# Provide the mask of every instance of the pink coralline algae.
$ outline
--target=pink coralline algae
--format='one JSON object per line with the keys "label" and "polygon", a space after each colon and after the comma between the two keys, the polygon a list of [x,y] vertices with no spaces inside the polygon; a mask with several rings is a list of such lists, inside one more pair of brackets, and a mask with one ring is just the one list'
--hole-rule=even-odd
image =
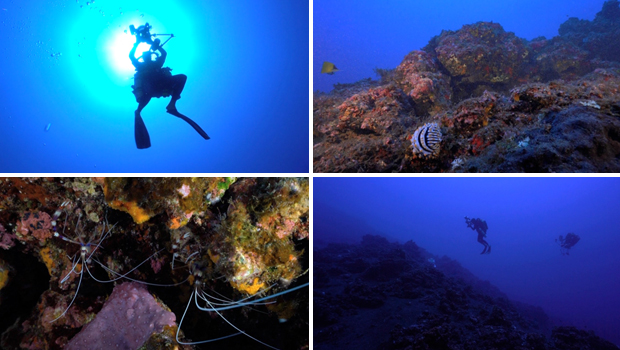
{"label": "pink coralline algae", "polygon": [[181,188],[177,190],[182,196],[184,198],[188,196],[189,196],[190,192],[190,186],[186,184],[183,184]]}
{"label": "pink coralline algae", "polygon": [[150,260],[150,263],[152,268],[155,273],[159,273],[164,264],[164,259],[165,258],[161,257],[157,259],[154,258]]}
{"label": "pink coralline algae", "polygon": [[72,350],[84,349],[95,350],[121,349],[134,350],[141,346],[152,334],[161,332],[165,326],[175,326],[175,315],[158,304],[155,300],[142,285],[132,282],[122,284],[115,287],[111,295],[93,321],[86,326],[69,343],[65,349]]}
{"label": "pink coralline algae", "polygon": [[6,250],[11,248],[14,246],[14,242],[15,236],[12,234],[8,233],[5,229],[1,223],[0,225],[0,248],[4,249]]}
{"label": "pink coralline algae", "polygon": [[284,220],[284,224],[277,227],[276,234],[278,238],[282,239],[290,235],[294,230],[297,223],[295,221],[289,220]]}
{"label": "pink coralline algae", "polygon": [[19,240],[29,241],[31,236],[37,238],[41,243],[52,236],[52,228],[50,215],[44,212],[26,212],[17,224],[17,231]]}
{"label": "pink coralline algae", "polygon": [[400,111],[404,108],[411,108],[401,90],[393,86],[370,89],[366,92],[353,95],[338,107],[340,111],[338,128],[342,130],[364,131],[382,134],[387,129],[391,127],[393,123],[398,122],[398,116]]}
{"label": "pink coralline algae", "polygon": [[400,84],[404,92],[410,96],[416,104],[416,111],[420,114],[425,114],[427,109],[435,109],[448,106],[452,97],[452,93],[450,85],[450,77],[441,73],[438,66],[434,61],[431,55],[423,51],[411,51],[396,69],[397,75],[402,78]]}

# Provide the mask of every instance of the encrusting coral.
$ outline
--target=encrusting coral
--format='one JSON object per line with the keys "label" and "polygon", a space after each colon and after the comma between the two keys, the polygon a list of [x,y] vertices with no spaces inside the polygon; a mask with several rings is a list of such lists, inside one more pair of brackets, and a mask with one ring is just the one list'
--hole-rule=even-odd
{"label": "encrusting coral", "polygon": [[[560,26],[560,35],[550,39],[536,38],[530,41],[516,37],[514,33],[506,32],[499,23],[481,22],[465,25],[457,31],[446,30],[432,39],[423,49],[410,52],[395,69],[375,69],[382,79],[378,81],[365,80],[351,84],[337,84],[331,93],[315,93],[313,108],[314,138],[313,153],[314,172],[619,172],[620,167],[620,51],[617,45],[608,44],[620,40],[620,1],[607,0],[593,21],[570,18]],[[418,126],[437,122],[442,132],[442,150],[436,158],[421,157],[410,141]]]}

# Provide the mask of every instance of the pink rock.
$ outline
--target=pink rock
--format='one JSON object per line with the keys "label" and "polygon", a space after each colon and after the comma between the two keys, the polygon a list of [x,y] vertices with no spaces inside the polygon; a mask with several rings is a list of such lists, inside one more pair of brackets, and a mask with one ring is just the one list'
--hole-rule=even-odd
{"label": "pink rock", "polygon": [[120,349],[133,350],[138,348],[149,338],[152,333],[160,333],[166,325],[175,326],[175,315],[158,304],[154,298],[143,285],[133,282],[116,285],[111,295],[93,321],[84,327],[68,344],[66,350],[79,350],[84,349],[95,350]]}

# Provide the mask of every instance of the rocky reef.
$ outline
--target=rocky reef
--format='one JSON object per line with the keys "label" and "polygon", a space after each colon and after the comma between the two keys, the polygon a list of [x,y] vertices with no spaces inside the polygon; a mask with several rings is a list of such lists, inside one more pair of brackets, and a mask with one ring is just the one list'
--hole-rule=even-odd
{"label": "rocky reef", "polygon": [[455,261],[445,257],[435,257],[411,241],[402,244],[389,242],[381,236],[364,235],[360,244],[332,243],[314,253],[314,330],[314,348],[322,349],[362,348],[366,349],[475,350],[481,349],[534,350],[584,349],[617,350],[615,345],[598,337],[591,331],[578,330],[572,327],[553,327],[547,316],[541,308],[510,301],[502,292],[487,281],[481,281]]}
{"label": "rocky reef", "polygon": [[[558,36],[548,39],[541,37],[528,41],[506,31],[497,23],[483,22],[467,25],[456,31],[445,31],[430,40],[422,50],[410,52],[396,69],[376,69],[381,79],[377,81],[366,80],[353,84],[338,84],[332,92],[315,94],[313,103],[314,171],[321,172],[620,172],[620,56],[617,45],[609,45],[620,40],[620,3],[616,0],[608,0],[593,21],[571,18],[561,25]],[[411,139],[416,129],[428,123],[438,123],[444,136],[438,156],[431,159],[418,157],[413,151]]]}
{"label": "rocky reef", "polygon": [[[103,349],[112,347],[122,349],[201,349],[207,346],[183,344],[229,336],[242,331],[262,342],[281,349],[307,349],[309,345],[308,288],[285,291],[308,283],[309,183],[308,178],[4,178],[0,183],[0,349]],[[208,344],[209,348],[264,348],[263,344],[241,334]],[[228,303],[265,297],[282,293],[265,303],[215,312],[208,302]],[[114,337],[96,337],[104,333],[115,333]],[[177,330],[182,344],[177,343]]]}

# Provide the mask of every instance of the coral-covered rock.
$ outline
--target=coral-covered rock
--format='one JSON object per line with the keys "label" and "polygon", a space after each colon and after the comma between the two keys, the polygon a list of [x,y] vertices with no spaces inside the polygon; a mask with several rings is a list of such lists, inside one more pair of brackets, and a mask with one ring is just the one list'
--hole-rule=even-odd
{"label": "coral-covered rock", "polygon": [[488,125],[489,119],[492,115],[498,99],[498,95],[487,91],[485,91],[481,97],[468,99],[461,102],[455,107],[454,112],[441,115],[441,119],[442,125],[456,129],[453,131],[466,134],[470,133],[483,127]]}
{"label": "coral-covered rock", "polygon": [[551,338],[544,336],[552,330],[548,319],[541,309],[508,300],[506,295],[487,281],[481,281],[457,262],[446,257],[440,258],[436,257],[437,267],[430,265],[426,258],[433,256],[410,241],[404,245],[388,242],[384,237],[367,235],[363,240],[364,244],[332,244],[316,251],[314,278],[320,279],[346,260],[356,257],[377,265],[391,257],[408,268],[400,274],[393,273],[379,280],[362,278],[367,272],[351,272],[351,276],[341,275],[337,278],[331,278],[329,284],[314,284],[314,349],[360,348],[381,349],[505,349],[509,350],[614,349],[609,343],[591,333],[570,328],[556,328]]}
{"label": "coral-covered rock", "polygon": [[504,311],[501,307],[495,306],[494,305],[491,312],[488,317],[484,323],[486,325],[496,326],[507,327],[511,326],[511,322],[507,320]]}
{"label": "coral-covered rock", "polygon": [[561,37],[588,52],[591,56],[605,60],[620,62],[620,46],[609,44],[620,42],[620,3],[616,0],[608,0],[603,5],[602,11],[598,12],[594,21],[582,20],[572,17],[562,24],[559,29],[559,33]]}
{"label": "coral-covered rock", "polygon": [[505,32],[500,24],[489,22],[480,22],[470,25],[465,25],[458,31],[443,31],[441,35],[433,38],[424,50],[436,56],[438,60],[454,79],[456,84],[462,87],[455,92],[461,96],[465,93],[469,94],[477,85],[510,84],[516,81],[525,59],[529,53],[523,40],[518,38],[511,32]]}
{"label": "coral-covered rock", "polygon": [[177,229],[187,224],[195,213],[199,211],[204,211],[207,205],[218,202],[228,187],[235,182],[236,178],[104,178],[104,191],[106,201],[112,208],[126,212],[131,215],[135,222],[139,224],[144,223],[154,216],[163,213],[168,214],[168,226],[172,229]]}
{"label": "coral-covered rock", "polygon": [[534,84],[523,85],[510,91],[511,96],[516,103],[513,109],[521,111],[531,112],[556,105],[565,105],[569,103],[569,100],[559,84],[555,83],[545,84],[534,83]]}
{"label": "coral-covered rock", "polygon": [[372,281],[384,281],[395,278],[411,268],[404,260],[396,259],[388,259],[386,260],[381,260],[375,264],[371,265],[368,269],[367,268],[361,276],[362,279]]}
{"label": "coral-covered rock", "polygon": [[241,179],[239,184],[253,190],[232,200],[226,215],[213,233],[218,243],[210,245],[208,254],[216,269],[221,272],[235,289],[250,294],[254,294],[278,281],[288,284],[299,276],[302,271],[299,259],[301,255],[295,248],[295,239],[304,239],[308,237],[309,213],[309,182],[307,178],[282,179],[278,178],[266,178],[258,180]]}
{"label": "coral-covered rock", "polygon": [[408,99],[402,93],[402,91],[393,86],[384,86],[370,89],[366,92],[354,95],[348,99],[338,107],[340,111],[337,127],[342,132],[383,134],[387,133],[393,124],[399,124],[399,114],[404,110],[410,110],[411,106]]}
{"label": "coral-covered rock", "polygon": [[315,111],[315,130],[319,130],[322,136],[316,140],[323,140],[314,145],[314,157],[317,171],[351,172],[364,171],[396,171],[401,168],[405,157],[403,151],[411,147],[406,136],[415,121],[415,113],[412,106],[412,99],[401,90],[393,84],[370,89],[366,92],[353,95],[338,106],[337,118],[331,119]]}
{"label": "coral-covered rock", "polygon": [[376,286],[370,286],[365,284],[359,283],[353,283],[345,286],[344,292],[347,296],[350,303],[360,308],[377,308],[383,305],[385,301],[386,297],[385,293],[381,289]]}
{"label": "coral-covered rock", "polygon": [[557,327],[553,329],[551,337],[554,343],[555,348],[565,350],[584,350],[588,349],[605,350],[618,350],[617,346],[596,336],[592,331],[588,331],[580,330],[574,327]]}
{"label": "coral-covered rock", "polygon": [[569,171],[565,166],[587,172],[615,172],[620,171],[620,162],[617,157],[620,153],[620,121],[606,117],[594,109],[581,106],[573,106],[562,111],[547,113],[540,121],[548,127],[542,130],[532,130],[526,135],[536,142],[503,155],[506,161],[504,166],[508,166],[530,172],[563,171]]}
{"label": "coral-covered rock", "polygon": [[405,93],[411,97],[415,103],[414,107],[417,114],[422,115],[426,114],[431,110],[439,110],[446,107],[450,104],[452,96],[452,90],[450,86],[450,77],[442,73],[431,55],[423,51],[415,51],[408,53],[401,63],[396,69],[395,73],[398,79],[399,84]]}
{"label": "coral-covered rock", "polygon": [[555,38],[547,43],[542,49],[536,52],[534,58],[536,62],[536,68],[540,75],[542,80],[547,81],[560,78],[565,79],[573,79],[584,75],[592,70],[592,64],[589,59],[590,54],[586,51],[569,41],[564,40],[561,38]]}
{"label": "coral-covered rock", "polygon": [[50,215],[44,212],[25,212],[21,219],[17,224],[16,233],[17,238],[22,241],[37,240],[41,243],[52,236],[52,227]]}

